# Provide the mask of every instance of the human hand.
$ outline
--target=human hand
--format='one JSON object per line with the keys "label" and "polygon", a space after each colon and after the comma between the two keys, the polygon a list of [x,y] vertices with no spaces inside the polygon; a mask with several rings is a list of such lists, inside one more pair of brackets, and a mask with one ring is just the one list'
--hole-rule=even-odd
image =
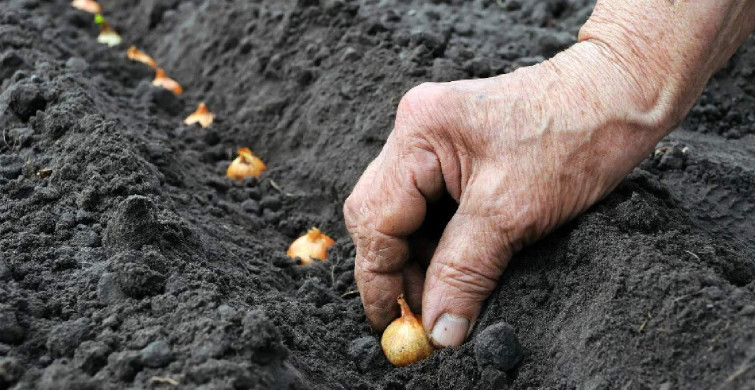
{"label": "human hand", "polygon": [[[655,119],[643,117],[639,104],[627,99],[618,107],[602,107],[607,96],[589,85],[580,69],[584,64],[603,74],[590,76],[597,85],[599,78],[627,91],[632,87],[620,80],[616,66],[600,64],[604,59],[599,48],[586,44],[543,64],[494,78],[422,85],[409,91],[399,104],[395,127],[380,155],[370,164],[344,206],[346,223],[357,249],[356,278],[368,318],[376,329],[383,329],[396,315],[395,297],[403,292],[414,309],[422,309],[423,323],[436,346],[454,346],[462,344],[513,252],[586,209],[614,187],[635,166],[658,140],[654,133],[641,131],[617,115],[628,113],[651,124]],[[447,191],[459,206],[447,225],[426,269],[421,255],[410,258],[411,234],[418,230],[425,219],[427,208]]]}
{"label": "human hand", "polygon": [[[579,43],[544,63],[495,78],[420,85],[407,93],[398,106],[395,127],[379,156],[368,167],[344,205],[345,222],[357,249],[355,275],[367,316],[374,329],[382,331],[399,312],[394,299],[402,292],[413,310],[422,312],[423,324],[436,347],[458,347],[470,333],[483,303],[495,287],[512,254],[588,208],[615,187],[681,119],[700,92],[709,75],[734,49],[716,47],[719,53],[709,59],[700,40],[684,39],[678,34],[697,34],[694,30],[668,35],[662,23],[656,31],[651,26],[663,17],[671,21],[682,13],[664,8],[650,16],[648,27],[628,20],[622,27],[612,15],[633,16],[622,2],[603,1],[596,6],[605,22],[585,25]],[[430,256],[424,256],[413,236],[428,218],[427,209],[447,193],[459,204]],[[640,44],[615,31],[626,31],[626,25],[642,29],[635,37],[656,33],[659,39],[650,39],[652,50],[643,57]],[[722,33],[741,38],[741,31],[723,32],[717,35],[705,30],[707,46],[714,45]],[[707,14],[693,7],[684,9],[694,21]],[[598,34],[612,38],[600,41]]]}

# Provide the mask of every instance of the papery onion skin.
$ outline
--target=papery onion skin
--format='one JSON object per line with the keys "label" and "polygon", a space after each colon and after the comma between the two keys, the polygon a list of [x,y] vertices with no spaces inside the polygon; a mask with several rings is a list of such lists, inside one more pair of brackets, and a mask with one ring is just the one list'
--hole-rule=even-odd
{"label": "papery onion skin", "polygon": [[397,299],[401,309],[401,317],[393,321],[385,330],[381,339],[381,346],[388,361],[396,367],[402,367],[423,359],[429,356],[433,353],[434,349],[422,325],[421,316],[417,316],[412,313],[402,294]]}
{"label": "papery onion skin", "polygon": [[201,102],[195,112],[190,115],[184,120],[184,124],[189,125],[199,123],[202,128],[206,128],[210,126],[214,120],[215,116],[213,113],[211,113],[204,102]]}
{"label": "papery onion skin", "polygon": [[104,19],[100,13],[95,16],[95,21],[100,27],[100,33],[97,38],[98,43],[106,44],[111,47],[118,45],[122,42],[122,38]]}
{"label": "papery onion skin", "polygon": [[227,177],[238,181],[242,181],[248,177],[257,177],[263,173],[267,168],[266,164],[260,159],[252,154],[251,150],[247,148],[241,148],[237,150],[239,155],[229,166],[227,170]]}
{"label": "papery onion skin", "polygon": [[102,10],[101,6],[95,1],[91,0],[73,0],[71,4],[75,8],[94,14],[101,14]]}
{"label": "papery onion skin", "polygon": [[122,41],[122,37],[113,31],[103,32],[98,36],[97,41],[100,43],[105,44],[111,47],[119,45]]}
{"label": "papery onion skin", "polygon": [[171,91],[176,95],[182,94],[183,90],[179,83],[169,77],[168,78],[163,69],[158,67],[156,70],[156,74],[155,78],[152,82],[153,85],[167,89]]}
{"label": "papery onion skin", "polygon": [[141,62],[153,68],[157,68],[156,61],[151,57],[142,51],[138,49],[132,45],[127,52],[127,58],[136,61]]}
{"label": "papery onion skin", "polygon": [[289,247],[287,254],[290,258],[299,258],[302,265],[307,265],[312,263],[316,260],[323,261],[327,259],[327,250],[334,245],[335,241],[331,238],[324,234],[318,229],[313,227],[304,235],[296,239]]}

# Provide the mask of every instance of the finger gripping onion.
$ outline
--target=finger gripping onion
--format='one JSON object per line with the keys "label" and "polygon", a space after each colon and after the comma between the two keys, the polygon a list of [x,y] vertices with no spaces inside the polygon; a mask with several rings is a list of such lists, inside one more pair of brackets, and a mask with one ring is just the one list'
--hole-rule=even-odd
{"label": "finger gripping onion", "polygon": [[395,366],[401,367],[423,359],[429,356],[433,353],[434,349],[421,323],[421,316],[414,315],[402,295],[398,295],[398,303],[401,309],[401,317],[393,321],[385,330],[382,336],[381,343],[382,348],[388,361]]}
{"label": "finger gripping onion", "polygon": [[252,154],[251,150],[247,148],[241,148],[236,151],[239,155],[229,166],[227,170],[227,176],[232,179],[239,181],[243,181],[246,177],[257,177],[268,168],[266,164],[260,159]]}
{"label": "finger gripping onion", "polygon": [[315,259],[320,260],[327,260],[327,250],[335,244],[334,240],[321,232],[319,229],[313,227],[304,235],[296,239],[290,246],[286,254],[291,258],[300,258],[302,266],[312,263]]}

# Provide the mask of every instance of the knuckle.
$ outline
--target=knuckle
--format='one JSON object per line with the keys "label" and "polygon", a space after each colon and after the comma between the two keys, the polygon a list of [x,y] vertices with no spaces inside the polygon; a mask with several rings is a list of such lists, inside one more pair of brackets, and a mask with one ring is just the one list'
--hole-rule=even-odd
{"label": "knuckle", "polygon": [[421,120],[427,117],[433,110],[439,100],[443,95],[441,91],[443,89],[442,84],[426,82],[414,87],[404,94],[398,105],[396,117],[397,123],[402,123],[415,120]]}

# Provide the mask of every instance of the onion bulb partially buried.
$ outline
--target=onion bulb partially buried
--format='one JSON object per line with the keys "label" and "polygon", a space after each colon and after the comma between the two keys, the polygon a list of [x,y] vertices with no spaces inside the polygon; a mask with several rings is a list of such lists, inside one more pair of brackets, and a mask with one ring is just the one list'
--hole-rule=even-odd
{"label": "onion bulb partially buried", "polygon": [[92,0],[73,0],[71,4],[73,7],[93,14],[98,14],[102,13],[102,9],[100,5],[96,1]]}
{"label": "onion bulb partially buried", "polygon": [[95,23],[100,26],[100,33],[97,38],[98,43],[106,44],[111,47],[115,46],[120,44],[122,40],[121,36],[106,22],[104,18],[100,13],[95,16]]}
{"label": "onion bulb partially buried", "polygon": [[423,359],[429,356],[433,353],[434,349],[421,323],[421,316],[415,316],[411,311],[402,294],[397,299],[401,309],[401,317],[393,321],[385,330],[382,336],[381,343],[382,348],[388,361],[395,366],[401,367]]}
{"label": "onion bulb partially buried", "polygon": [[257,177],[267,169],[266,164],[260,159],[252,154],[251,150],[247,148],[241,148],[236,151],[239,155],[229,166],[227,170],[227,176],[232,179],[239,181],[243,181],[246,177]]}
{"label": "onion bulb partially buried", "polygon": [[142,51],[138,49],[132,45],[127,52],[127,58],[136,61],[144,63],[152,68],[157,68],[156,63],[154,59]]}
{"label": "onion bulb partially buried", "polygon": [[166,75],[163,69],[158,67],[156,71],[155,79],[152,81],[152,85],[160,87],[167,89],[171,91],[176,95],[180,95],[183,91],[183,90],[180,84]]}
{"label": "onion bulb partially buried", "polygon": [[296,239],[289,247],[287,254],[290,258],[301,258],[301,265],[306,265],[318,260],[327,260],[327,250],[335,244],[334,240],[321,232],[319,229],[313,227],[304,235]]}
{"label": "onion bulb partially buried", "polygon": [[183,122],[187,125],[191,125],[197,123],[199,123],[202,128],[206,128],[211,125],[215,117],[215,115],[209,111],[205,103],[201,102],[195,112],[188,116]]}

